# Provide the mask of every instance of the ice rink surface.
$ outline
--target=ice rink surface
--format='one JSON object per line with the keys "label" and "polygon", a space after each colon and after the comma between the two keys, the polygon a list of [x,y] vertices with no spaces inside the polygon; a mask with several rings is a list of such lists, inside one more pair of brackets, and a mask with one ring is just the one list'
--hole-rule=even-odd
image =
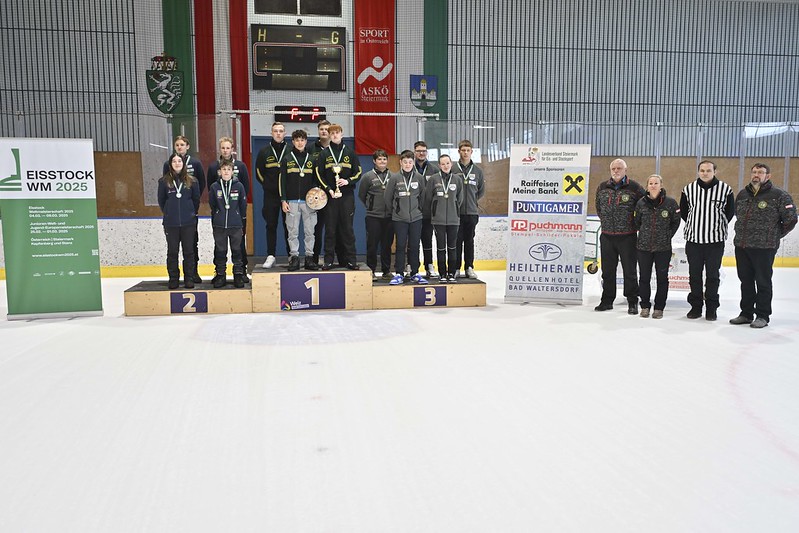
{"label": "ice rink surface", "polygon": [[[594,313],[600,291],[596,276],[587,275],[584,306],[504,304],[504,272],[480,272],[489,287],[487,308],[124,318],[122,292],[140,280],[103,280],[105,317],[0,323],[0,532],[437,532],[799,532],[799,269],[776,269],[774,311],[770,327],[760,331],[726,322],[738,313],[739,289],[734,269],[726,268],[718,322],[686,319],[685,292],[672,292],[662,321],[628,316],[620,297],[613,312]],[[1,282],[0,315],[5,316],[5,282]]]}

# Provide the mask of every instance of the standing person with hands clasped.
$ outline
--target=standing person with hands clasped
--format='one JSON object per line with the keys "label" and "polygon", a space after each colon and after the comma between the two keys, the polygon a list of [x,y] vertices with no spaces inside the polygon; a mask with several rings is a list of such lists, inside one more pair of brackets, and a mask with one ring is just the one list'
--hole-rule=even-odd
{"label": "standing person with hands clasped", "polygon": [[181,248],[183,253],[184,288],[194,288],[197,266],[197,261],[193,245],[196,232],[197,213],[200,205],[200,189],[198,181],[188,174],[183,157],[175,152],[168,161],[169,169],[158,182],[158,203],[163,215],[163,224],[167,245],[167,256],[166,265],[169,278],[168,285],[169,290],[178,289],[180,276],[178,264],[178,255]]}
{"label": "standing person with hands clasped", "polygon": [[313,160],[310,154],[306,151],[307,135],[304,130],[295,130],[292,134],[293,149],[281,164],[280,181],[280,191],[283,212],[287,219],[287,224],[289,235],[289,260],[288,271],[298,271],[300,267],[299,252],[299,231],[301,221],[303,226],[305,259],[304,266],[305,270],[318,270],[318,264],[313,260],[315,239],[314,234],[317,221],[317,213],[307,205],[306,200],[307,193],[315,186],[316,181],[313,172]]}
{"label": "standing person with hands clasped", "polygon": [[461,175],[453,175],[452,170],[452,162],[450,156],[444,154],[439,157],[439,172],[429,177],[428,181],[425,187],[425,207],[431,214],[431,222],[434,228],[436,237],[437,257],[441,283],[453,283],[457,282],[458,261],[456,244],[460,219],[460,211],[464,198],[464,183]]}
{"label": "standing person with hands clasped", "polygon": [[653,263],[656,271],[657,287],[652,318],[657,319],[662,318],[667,298],[669,283],[668,278],[669,266],[672,254],[671,240],[681,224],[680,209],[675,200],[667,196],[662,186],[662,176],[654,174],[647,179],[647,194],[637,202],[634,214],[634,228],[638,230],[637,245],[637,257],[640,274],[639,283],[639,294],[641,302],[640,317],[645,318],[650,316],[651,276]]}
{"label": "standing person with hands clasped", "polygon": [[215,276],[212,281],[213,288],[222,288],[226,283],[226,270],[228,249],[230,249],[233,267],[234,283],[235,288],[242,288],[245,284],[241,241],[243,237],[243,229],[246,217],[247,198],[244,186],[239,180],[233,179],[234,165],[232,161],[224,160],[219,165],[220,179],[216,181],[210,186],[208,199],[211,211],[212,227],[215,244],[214,258]]}
{"label": "standing person with hands clasped", "polygon": [[401,172],[392,175],[388,182],[384,195],[384,199],[391,212],[396,237],[395,274],[389,284],[396,285],[404,283],[404,270],[407,248],[411,267],[410,280],[420,284],[428,284],[427,280],[418,272],[420,264],[419,255],[422,221],[422,202],[426,179],[414,167],[414,154],[409,150],[405,150],[400,154]]}
{"label": "standing person with hands clasped", "polygon": [[377,254],[380,253],[381,272],[384,279],[390,279],[391,248],[394,237],[393,224],[389,208],[386,204],[384,194],[390,175],[388,168],[388,156],[384,150],[376,150],[373,155],[374,169],[363,174],[358,192],[359,197],[366,207],[365,223],[367,236],[367,243],[366,262],[373,274],[374,279],[378,277],[377,262]]}

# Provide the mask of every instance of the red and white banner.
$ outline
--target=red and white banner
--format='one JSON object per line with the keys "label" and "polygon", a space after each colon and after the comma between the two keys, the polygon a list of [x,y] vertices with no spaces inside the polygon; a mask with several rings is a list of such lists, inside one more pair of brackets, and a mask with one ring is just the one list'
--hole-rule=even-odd
{"label": "red and white banner", "polygon": [[[395,112],[395,0],[355,0],[355,110],[359,112]],[[355,151],[359,154],[371,154],[379,148],[391,154],[396,153],[395,140],[395,117],[355,116]]]}

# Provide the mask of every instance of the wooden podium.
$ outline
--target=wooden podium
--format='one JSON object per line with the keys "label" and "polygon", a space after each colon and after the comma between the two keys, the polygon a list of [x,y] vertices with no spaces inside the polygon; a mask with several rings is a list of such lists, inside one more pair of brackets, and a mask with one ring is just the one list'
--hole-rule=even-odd
{"label": "wooden podium", "polygon": [[486,284],[478,280],[460,279],[457,283],[449,284],[431,283],[427,285],[412,283],[391,286],[387,280],[373,280],[369,269],[354,271],[342,269],[327,271],[302,271],[289,272],[282,268],[266,269],[257,266],[251,275],[251,285],[237,290],[231,285],[216,290],[207,282],[190,289],[168,290],[166,281],[152,281],[139,283],[124,292],[125,312],[126,316],[143,316],[181,314],[210,314],[294,311],[392,309],[454,307],[474,307],[486,305]]}

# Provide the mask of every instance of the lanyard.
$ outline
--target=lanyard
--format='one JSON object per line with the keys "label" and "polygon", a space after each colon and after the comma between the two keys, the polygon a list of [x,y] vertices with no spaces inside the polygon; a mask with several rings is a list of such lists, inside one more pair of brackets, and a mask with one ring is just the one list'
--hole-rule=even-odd
{"label": "lanyard", "polygon": [[405,177],[404,172],[402,173],[403,177],[403,181],[405,185],[406,191],[410,196],[410,185],[412,181],[413,175],[413,171],[411,171],[406,181]]}
{"label": "lanyard", "polygon": [[232,185],[232,179],[230,180],[221,180],[221,189],[225,205],[225,209],[230,209],[230,202],[229,200],[230,196],[230,192]]}
{"label": "lanyard", "polygon": [[287,146],[288,145],[284,144],[279,159],[273,145],[270,142],[270,147],[272,151],[274,156],[279,164],[282,160]]}
{"label": "lanyard", "polygon": [[304,168],[307,163],[309,156],[306,152],[306,154],[305,159],[302,165],[300,165],[294,154],[292,150],[291,155],[295,163],[299,166],[300,170],[300,177],[304,177]]}
{"label": "lanyard", "polygon": [[388,179],[388,174],[389,176],[388,170],[383,171],[385,178],[381,177],[380,172],[379,172],[375,169],[375,173],[379,180],[383,190],[384,188],[385,190]]}
{"label": "lanyard", "polygon": [[[464,169],[461,165],[459,161],[457,164],[461,171],[464,175],[464,182],[468,182],[470,174],[470,172],[464,171]],[[472,166],[472,165],[471,161],[467,166],[468,171],[470,171]]]}
{"label": "lanyard", "polygon": [[176,196],[177,198],[181,198],[182,195],[181,192],[183,186],[183,182],[181,181],[175,186],[176,190]]}

